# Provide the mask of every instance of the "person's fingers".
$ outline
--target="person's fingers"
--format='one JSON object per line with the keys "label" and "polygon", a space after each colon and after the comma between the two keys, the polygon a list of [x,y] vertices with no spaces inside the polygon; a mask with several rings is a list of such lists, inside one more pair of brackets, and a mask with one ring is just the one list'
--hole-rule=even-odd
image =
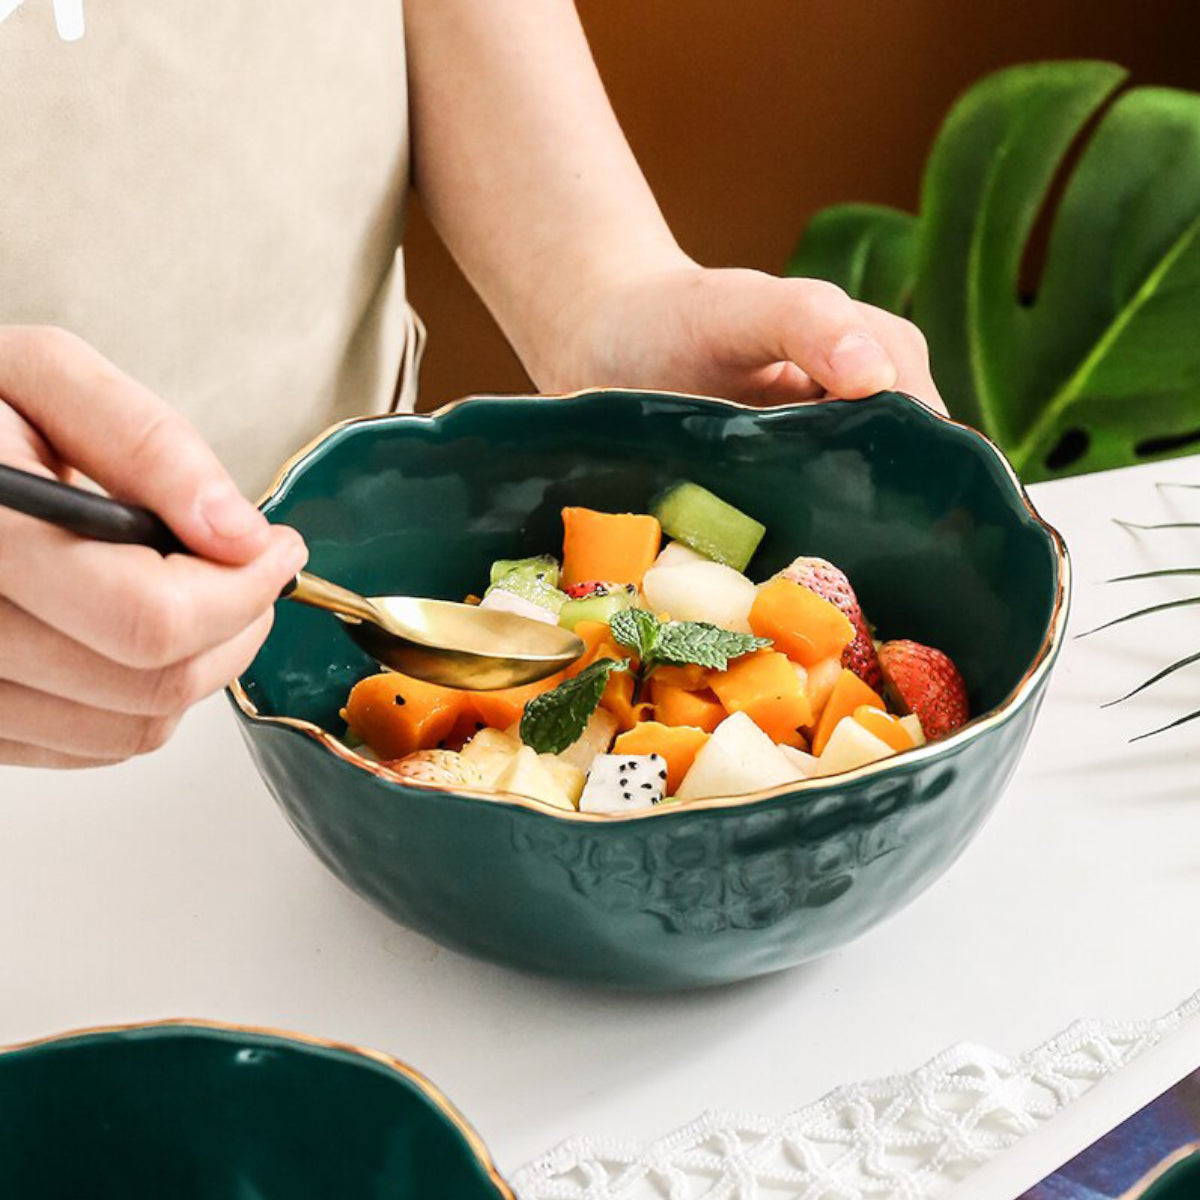
{"label": "person's fingers", "polygon": [[271,527],[268,550],[244,566],[226,566],[183,555],[163,557],[144,547],[103,544],[82,539],[27,517],[0,511],[0,593],[20,608],[103,657],[139,669],[162,669],[230,640],[261,617],[308,558],[300,535],[286,526]]}
{"label": "person's fingers", "polygon": [[911,322],[880,309],[861,304],[863,318],[870,326],[896,365],[898,374],[894,389],[911,395],[937,411],[946,414],[946,409],[932,376],[927,342],[919,328]]}
{"label": "person's fingers", "polygon": [[18,684],[0,681],[0,727],[6,740],[80,758],[116,761],[152,752],[166,743],[177,725],[180,716],[148,716],[115,713],[58,697]]}
{"label": "person's fingers", "polygon": [[731,398],[738,399],[750,404],[764,407],[792,403],[820,398],[824,393],[824,389],[792,362],[776,363],[750,374],[740,395]]}
{"label": "person's fingers", "polygon": [[812,279],[783,279],[750,270],[706,271],[693,298],[693,337],[699,349],[728,364],[745,368],[765,367],[780,362],[792,362],[831,396],[857,398],[894,387],[898,368],[862,317],[861,308],[834,284]]}
{"label": "person's fingers", "polygon": [[115,760],[99,757],[83,757],[64,753],[32,745],[0,738],[0,765],[39,768],[68,769],[82,769],[114,765]]}
{"label": "person's fingers", "polygon": [[180,712],[226,685],[246,669],[270,630],[274,613],[270,608],[236,637],[206,652],[156,670],[138,670],[102,657],[86,646],[66,636],[7,601],[0,599],[0,679],[30,687],[54,696],[121,713],[164,716]]}
{"label": "person's fingers", "polygon": [[0,397],[39,430],[60,457],[118,497],[140,503],[157,513],[192,550],[205,557],[232,564],[248,562],[264,550],[270,535],[265,517],[240,494],[208,445],[182,416],[75,336],[53,327],[0,327]]}

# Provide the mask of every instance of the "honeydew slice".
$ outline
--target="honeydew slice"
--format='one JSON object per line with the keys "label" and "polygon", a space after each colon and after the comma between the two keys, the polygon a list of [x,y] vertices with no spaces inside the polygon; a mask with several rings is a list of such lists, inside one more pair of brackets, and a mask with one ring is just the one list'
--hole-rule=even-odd
{"label": "honeydew slice", "polygon": [[667,489],[654,503],[652,510],[667,535],[700,554],[741,572],[748,565],[765,533],[765,526],[699,485],[689,482],[680,482]]}

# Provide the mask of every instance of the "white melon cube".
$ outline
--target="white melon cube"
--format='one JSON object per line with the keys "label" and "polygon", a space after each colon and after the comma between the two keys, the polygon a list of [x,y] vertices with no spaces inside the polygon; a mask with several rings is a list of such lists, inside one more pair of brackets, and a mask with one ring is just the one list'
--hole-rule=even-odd
{"label": "white melon cube", "polygon": [[479,773],[486,788],[496,787],[496,781],[522,747],[520,739],[497,729],[485,728],[477,733],[462,749],[462,755]]}
{"label": "white melon cube", "polygon": [[600,755],[593,762],[579,804],[580,811],[596,813],[620,813],[648,807],[664,799],[667,773],[665,760],[659,755],[632,755]]}
{"label": "white melon cube", "polygon": [[728,630],[750,633],[749,614],[756,596],[756,586],[744,575],[724,565],[708,561],[652,568],[644,576],[642,587],[648,605],[653,612],[668,612],[674,620],[706,622]]}
{"label": "white melon cube", "polygon": [[915,747],[923,746],[927,741],[918,715],[915,713],[899,718],[899,723],[909,734],[912,739]]}
{"label": "white melon cube", "polygon": [[777,748],[780,752],[800,773],[800,778],[808,778],[814,775],[819,760],[811,754],[796,748],[780,744]]}
{"label": "white melon cube", "polygon": [[849,715],[838,722],[818,759],[815,776],[822,777],[848,771],[891,756],[896,753],[889,745],[866,729]]}
{"label": "white melon cube", "polygon": [[730,716],[718,726],[709,740],[700,750],[677,791],[678,800],[733,796],[796,782],[805,777],[800,766],[784,755],[781,748],[744,713],[739,712]]}
{"label": "white melon cube", "polygon": [[505,612],[529,619],[558,626],[559,622],[559,614],[526,598],[501,588],[494,588],[480,601],[479,608]]}
{"label": "white melon cube", "polygon": [[500,773],[493,786],[498,791],[509,792],[537,799],[564,809],[573,810],[575,806],[560,782],[532,748],[523,745]]}
{"label": "white melon cube", "polygon": [[541,754],[539,759],[558,785],[573,807],[577,807],[586,781],[586,773],[581,769],[557,756],[549,754]]}
{"label": "white melon cube", "polygon": [[653,564],[651,569],[663,567],[671,567],[712,561],[680,542],[669,542],[661,551]]}

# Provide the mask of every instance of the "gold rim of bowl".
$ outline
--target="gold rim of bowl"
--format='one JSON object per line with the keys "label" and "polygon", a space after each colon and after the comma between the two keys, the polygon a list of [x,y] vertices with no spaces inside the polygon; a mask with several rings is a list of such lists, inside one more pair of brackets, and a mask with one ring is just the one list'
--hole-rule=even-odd
{"label": "gold rim of bowl", "polygon": [[202,1019],[170,1018],[161,1020],[103,1025],[81,1028],[7,1045],[0,1045],[0,1057],[17,1052],[33,1050],[88,1037],[166,1029],[191,1029],[272,1038],[300,1046],[341,1052],[381,1065],[414,1086],[451,1124],[461,1135],[478,1164],[506,1200],[517,1200],[515,1194],[500,1175],[484,1142],[462,1114],[437,1086],[419,1071],[393,1056],[373,1049],[311,1035],[272,1028]]}
{"label": "gold rim of bowl", "polygon": [[[512,793],[469,789],[449,789],[405,780],[381,764],[360,756],[333,735],[306,719],[262,715],[237,679],[229,687],[240,712],[251,722],[288,727],[313,739],[338,758],[385,781],[422,791],[445,792],[476,800],[524,808],[565,821],[607,823],[663,818],[696,811],[737,808],[786,795],[821,793],[910,764],[916,765],[960,746],[1006,720],[1018,708],[1046,672],[1065,633],[1070,564],[1063,539],[1056,529],[1043,519],[1030,500],[1023,484],[1001,450],[985,435],[909,396],[911,400],[940,422],[965,431],[989,450],[1006,474],[1030,517],[1047,533],[1058,562],[1058,585],[1049,628],[1030,667],[1002,703],[972,720],[948,737],[847,772],[738,795],[659,805],[629,813],[583,813]],[[478,400],[504,400],[516,397],[481,394],[458,399],[431,413],[389,413],[350,418],[333,424],[287,460],[259,502],[260,506],[273,499],[290,477],[330,438],[347,427],[376,422],[395,423],[437,421],[456,408]],[[720,398],[653,389],[593,388],[568,393],[518,397],[549,402],[572,399],[602,399],[607,395],[661,396],[720,405],[742,412],[762,413],[817,406],[825,400],[806,401],[766,409]]]}

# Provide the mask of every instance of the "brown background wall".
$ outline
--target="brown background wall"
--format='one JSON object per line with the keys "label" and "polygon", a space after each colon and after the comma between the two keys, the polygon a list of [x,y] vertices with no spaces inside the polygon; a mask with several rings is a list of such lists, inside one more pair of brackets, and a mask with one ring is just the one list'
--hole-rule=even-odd
{"label": "brown background wall", "polygon": [[[1135,80],[1200,89],[1200,58],[1193,35],[1197,0],[636,0],[579,0],[579,8],[617,113],[684,249],[704,263],[779,270],[809,214],[823,205],[855,198],[914,208],[922,160],[943,115],[957,93],[984,72],[1009,63],[1049,57],[1103,57],[1129,66]],[[411,295],[431,334],[422,381],[422,407],[428,408],[473,391],[523,391],[529,382],[485,310],[473,295],[417,207],[406,239]]]}

